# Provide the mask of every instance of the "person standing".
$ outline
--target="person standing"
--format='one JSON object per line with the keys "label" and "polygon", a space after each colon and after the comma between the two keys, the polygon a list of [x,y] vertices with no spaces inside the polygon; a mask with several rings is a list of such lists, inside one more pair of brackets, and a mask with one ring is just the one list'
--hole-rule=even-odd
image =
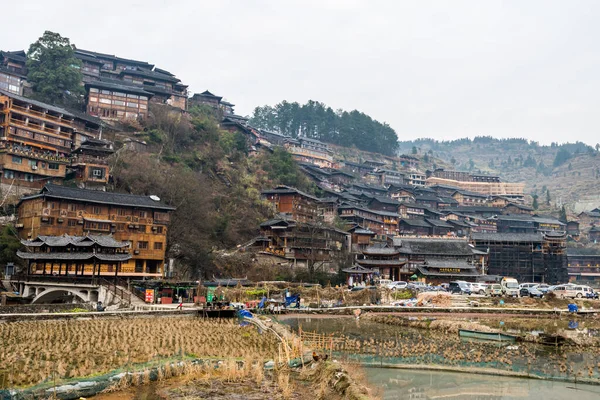
{"label": "person standing", "polygon": [[183,300],[182,296],[179,296],[178,300],[179,302],[179,306],[178,304],[177,309],[183,310]]}

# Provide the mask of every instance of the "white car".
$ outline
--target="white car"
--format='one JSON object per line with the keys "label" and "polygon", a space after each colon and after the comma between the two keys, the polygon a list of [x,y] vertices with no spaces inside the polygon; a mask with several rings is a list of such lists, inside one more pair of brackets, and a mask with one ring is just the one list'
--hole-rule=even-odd
{"label": "white car", "polygon": [[470,283],[471,288],[471,292],[474,294],[479,294],[484,295],[485,293],[485,291],[488,285],[484,283]]}
{"label": "white car", "polygon": [[387,286],[388,289],[395,290],[402,290],[407,288],[408,284],[407,282],[403,281],[396,281],[389,283]]}

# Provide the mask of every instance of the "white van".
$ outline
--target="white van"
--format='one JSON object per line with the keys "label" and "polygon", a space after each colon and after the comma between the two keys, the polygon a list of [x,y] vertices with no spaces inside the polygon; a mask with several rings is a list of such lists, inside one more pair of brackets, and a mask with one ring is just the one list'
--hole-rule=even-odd
{"label": "white van", "polygon": [[519,285],[518,281],[514,278],[510,277],[503,277],[501,281],[502,291],[504,295],[518,297],[519,295]]}
{"label": "white van", "polygon": [[578,285],[558,285],[551,291],[559,298],[586,298],[588,295],[588,293],[593,293],[593,289],[588,286]]}
{"label": "white van", "polygon": [[386,287],[392,283],[392,280],[388,279],[379,279],[381,280],[377,281],[377,285],[384,287]]}

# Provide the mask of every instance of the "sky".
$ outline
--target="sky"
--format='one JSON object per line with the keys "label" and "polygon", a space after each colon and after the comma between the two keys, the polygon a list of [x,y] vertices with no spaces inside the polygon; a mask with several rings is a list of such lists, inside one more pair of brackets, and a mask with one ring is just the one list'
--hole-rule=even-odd
{"label": "sky", "polygon": [[25,49],[48,29],[66,36],[79,48],[147,61],[173,73],[189,86],[190,94],[208,90],[236,104],[236,114],[250,115],[256,106],[273,105],[283,100],[303,103],[310,99],[322,102],[335,109],[359,110],[394,128],[401,140],[429,137],[441,140],[482,135],[501,137],[521,137],[547,144],[551,142],[581,141],[594,145],[600,141],[600,23],[600,2],[592,0],[446,1],[268,0],[128,0],[95,2],[63,0],[23,0],[13,3],[3,19],[0,50]]}

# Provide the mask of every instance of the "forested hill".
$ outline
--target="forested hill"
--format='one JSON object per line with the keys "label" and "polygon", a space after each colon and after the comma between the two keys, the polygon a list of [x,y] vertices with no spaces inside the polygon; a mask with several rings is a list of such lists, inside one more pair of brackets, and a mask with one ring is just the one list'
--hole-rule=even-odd
{"label": "forested hill", "polygon": [[294,102],[283,101],[273,106],[256,107],[250,120],[251,124],[259,128],[277,132],[294,137],[303,136],[346,147],[355,147],[362,150],[389,155],[394,155],[398,148],[398,141],[396,133],[387,123],[380,123],[369,116],[356,110],[352,111],[335,110],[320,102],[310,100],[304,105]]}
{"label": "forested hill", "polygon": [[[526,182],[526,192],[547,200],[549,190],[552,206],[566,205],[573,212],[594,208],[600,205],[600,155],[600,145],[590,146],[582,142],[544,145],[522,138],[500,139],[485,136],[472,139],[466,138],[449,141],[440,141],[432,139],[421,139],[399,142],[399,152],[414,153],[428,157],[432,160],[440,159],[451,165],[456,170],[479,172],[498,175],[507,181]],[[431,164],[426,168],[431,168],[435,166]]]}

